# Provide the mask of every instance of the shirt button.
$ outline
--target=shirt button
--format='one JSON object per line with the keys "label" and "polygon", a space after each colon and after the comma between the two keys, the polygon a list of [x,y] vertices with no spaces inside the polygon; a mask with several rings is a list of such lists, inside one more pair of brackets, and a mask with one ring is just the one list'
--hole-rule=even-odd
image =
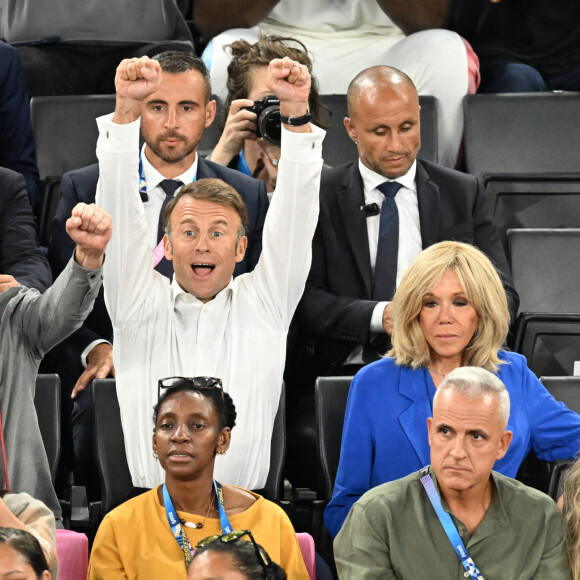
{"label": "shirt button", "polygon": [[205,348],[206,347],[206,343],[204,342],[202,342],[201,345],[202,348]]}
{"label": "shirt button", "polygon": [[461,531],[460,530],[459,534],[462,538],[463,536],[463,532]]}
{"label": "shirt button", "polygon": [[467,577],[465,578],[469,577],[469,574],[466,570],[464,573],[464,577]]}
{"label": "shirt button", "polygon": [[208,313],[208,309],[206,308],[205,307],[203,311],[206,315]]}

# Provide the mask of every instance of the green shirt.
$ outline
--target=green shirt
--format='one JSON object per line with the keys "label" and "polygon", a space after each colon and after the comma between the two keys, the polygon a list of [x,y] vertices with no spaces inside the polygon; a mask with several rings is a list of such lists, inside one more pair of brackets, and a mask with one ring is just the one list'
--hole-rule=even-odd
{"label": "green shirt", "polygon": [[[428,580],[465,580],[466,573],[438,518],[420,481],[420,473],[416,472],[402,479],[381,485],[365,493],[354,505],[334,542],[334,553],[340,580],[383,579]],[[470,538],[465,526],[458,519],[451,515],[465,546],[485,580],[567,580],[571,578],[566,555],[564,523],[556,504],[546,495],[498,473],[492,472],[494,487],[492,501],[482,522]],[[443,508],[450,513],[447,503],[442,499]],[[436,485],[436,479],[431,470],[431,475]]]}

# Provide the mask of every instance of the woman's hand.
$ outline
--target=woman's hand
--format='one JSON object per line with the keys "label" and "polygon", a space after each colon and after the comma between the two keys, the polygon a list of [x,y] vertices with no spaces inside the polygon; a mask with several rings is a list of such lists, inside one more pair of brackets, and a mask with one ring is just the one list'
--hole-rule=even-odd
{"label": "woman's hand", "polygon": [[218,143],[212,153],[210,160],[221,165],[227,166],[234,157],[239,154],[243,147],[246,139],[257,140],[257,115],[243,108],[253,106],[253,101],[246,99],[233,100],[226,121],[224,129]]}
{"label": "woman's hand", "polygon": [[269,193],[275,190],[278,172],[278,165],[280,158],[281,151],[279,147],[270,144],[260,137],[257,141],[260,149],[260,156],[252,176],[265,182]]}

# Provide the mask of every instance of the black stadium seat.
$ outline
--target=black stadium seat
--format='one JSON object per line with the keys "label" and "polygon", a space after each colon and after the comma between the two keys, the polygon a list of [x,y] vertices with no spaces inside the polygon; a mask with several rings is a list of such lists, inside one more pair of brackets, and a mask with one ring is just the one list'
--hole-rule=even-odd
{"label": "black stadium seat", "polygon": [[580,94],[575,92],[565,93],[548,93],[487,94],[469,95],[464,98],[465,132],[465,161],[467,171],[475,175],[502,174],[523,174],[540,175],[548,173],[575,173],[579,172],[578,153],[580,149],[580,135],[575,120],[580,118]]}
{"label": "black stadium seat", "polygon": [[330,500],[331,498],[339,462],[343,426],[349,389],[353,376],[337,377],[332,377],[318,377],[315,384],[315,403],[318,450],[323,472],[325,487],[325,497],[320,499]]}

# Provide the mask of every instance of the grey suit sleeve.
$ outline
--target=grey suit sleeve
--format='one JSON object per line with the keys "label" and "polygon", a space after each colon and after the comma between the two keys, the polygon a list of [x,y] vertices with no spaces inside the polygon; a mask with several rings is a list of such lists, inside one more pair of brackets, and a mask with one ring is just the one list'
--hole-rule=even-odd
{"label": "grey suit sleeve", "polygon": [[24,292],[13,306],[13,318],[19,322],[15,327],[21,334],[31,353],[40,358],[49,350],[79,328],[92,308],[102,282],[102,268],[94,270],[86,270],[81,267],[71,258],[67,266],[51,286],[42,296],[33,291]]}

